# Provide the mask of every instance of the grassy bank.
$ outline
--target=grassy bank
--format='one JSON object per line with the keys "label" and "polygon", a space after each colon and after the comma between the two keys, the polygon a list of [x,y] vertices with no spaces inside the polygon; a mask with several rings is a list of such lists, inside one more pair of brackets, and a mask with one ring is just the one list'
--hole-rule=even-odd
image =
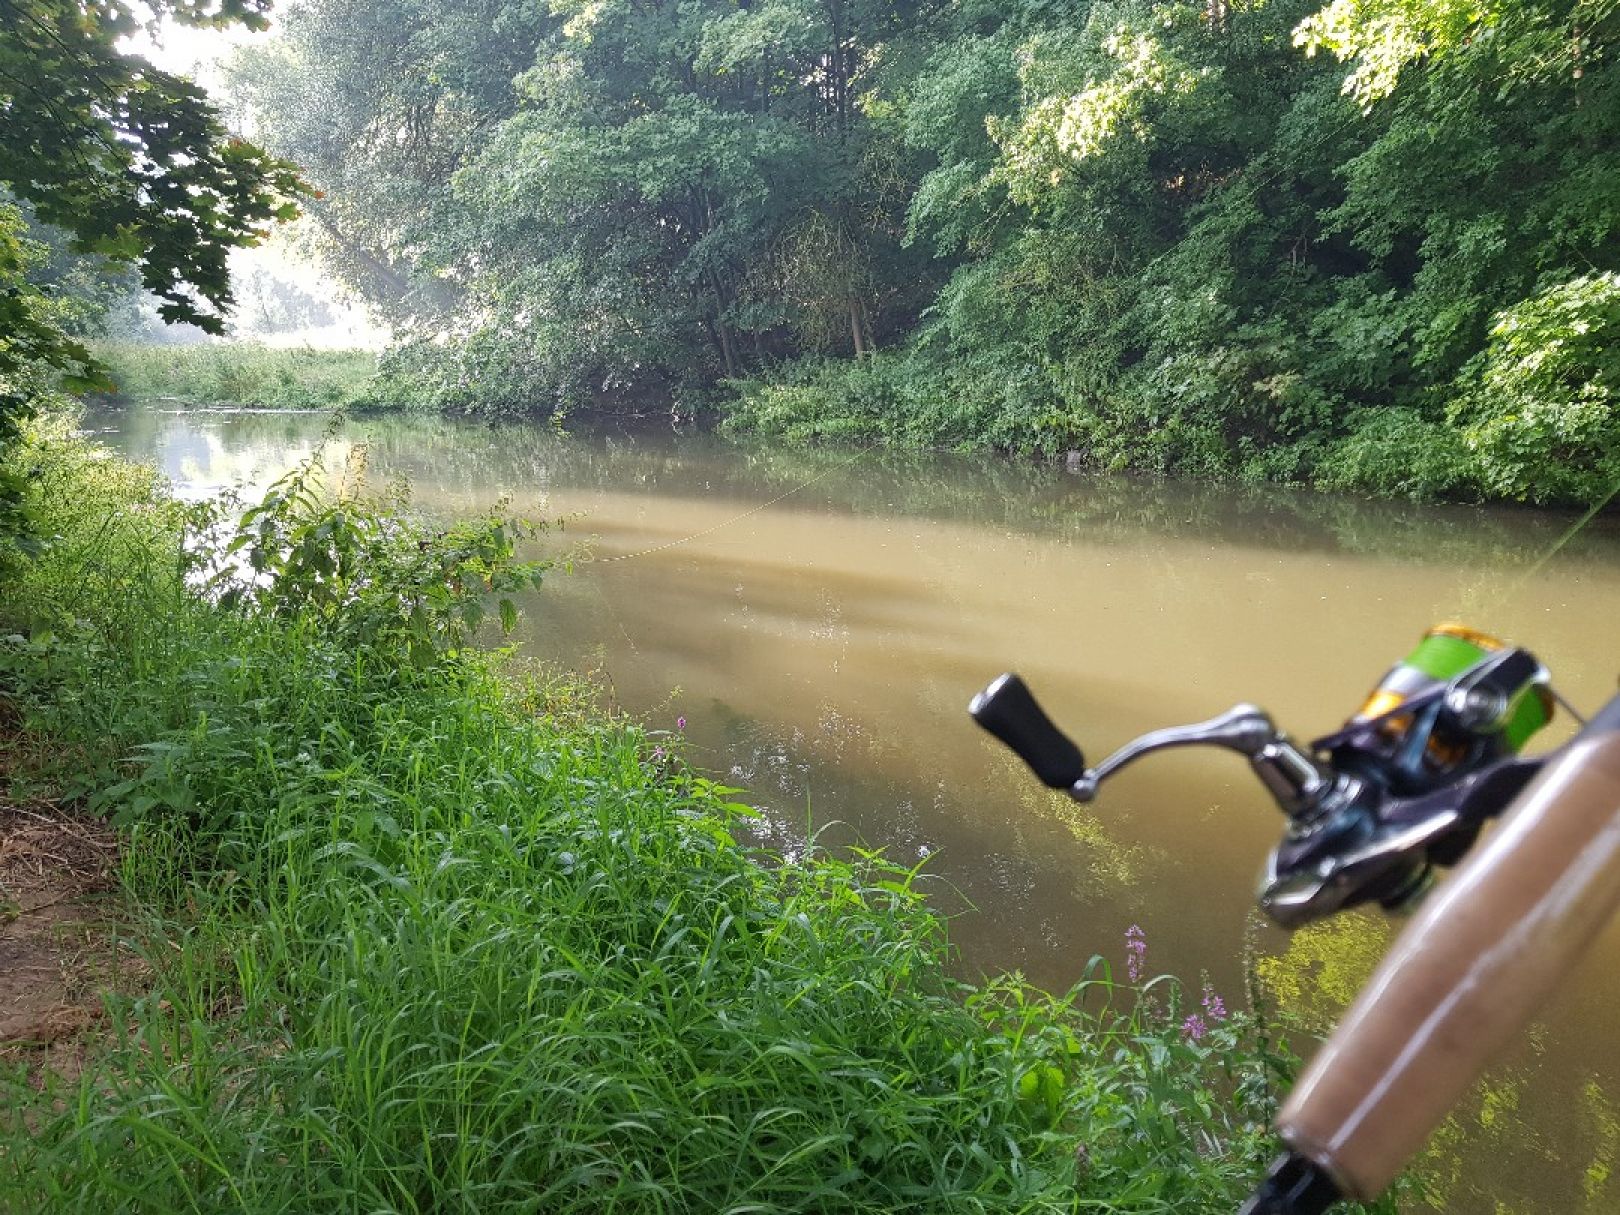
{"label": "grassy bank", "polygon": [[109,342],[96,345],[93,352],[108,366],[119,397],[138,403],[173,402],[188,405],[222,405],[253,408],[326,408],[353,404],[361,398],[376,371],[377,357],[368,351],[268,347],[252,342],[213,342],[172,346]]}
{"label": "grassy bank", "polygon": [[1237,441],[1227,407],[1193,409],[1155,383],[1099,386],[1045,365],[959,357],[913,347],[881,352],[862,360],[808,359],[774,369],[770,377],[734,383],[735,396],[723,406],[724,430],[802,444],[825,442],[1065,456],[1098,471],[1143,471],[1211,482],[1287,483],[1375,497],[1471,501],[1512,500],[1581,507],[1606,498],[1620,482],[1620,439],[1604,378],[1585,384],[1551,355],[1512,347],[1497,355],[1494,348],[1478,383],[1443,410],[1430,405],[1338,411],[1306,434]]}
{"label": "grassy bank", "polygon": [[814,851],[791,862],[737,843],[738,796],[685,767],[671,741],[599,712],[579,684],[519,677],[468,642],[494,596],[539,574],[515,560],[515,528],[494,518],[443,532],[287,481],[247,517],[234,542],[217,508],[177,505],[152,477],[56,430],[38,431],[8,459],[26,469],[41,554],[0,554],[0,703],[9,732],[37,741],[26,780],[109,817],[122,841],[123,948],[143,957],[139,992],[107,997],[81,1076],[59,1074],[26,1048],[0,1055],[0,1210],[496,1211],[1037,1210],[1229,1211],[1266,1150],[1262,1129],[1284,1061],[1248,1014],[1218,1017],[1162,980],[1147,993],[1097,980],[1059,998],[1009,979],[973,988],[949,978],[946,935],[907,873],[872,857],[852,863]]}

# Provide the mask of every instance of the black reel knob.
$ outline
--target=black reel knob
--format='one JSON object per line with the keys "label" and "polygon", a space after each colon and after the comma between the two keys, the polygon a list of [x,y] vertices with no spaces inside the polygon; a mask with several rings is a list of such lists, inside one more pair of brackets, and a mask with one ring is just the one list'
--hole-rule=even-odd
{"label": "black reel knob", "polygon": [[1085,775],[1085,764],[1080,748],[1054,725],[1022,680],[1015,673],[1007,673],[998,678],[971,700],[968,711],[976,722],[1015,752],[1032,770],[1043,783],[1054,789],[1068,790]]}

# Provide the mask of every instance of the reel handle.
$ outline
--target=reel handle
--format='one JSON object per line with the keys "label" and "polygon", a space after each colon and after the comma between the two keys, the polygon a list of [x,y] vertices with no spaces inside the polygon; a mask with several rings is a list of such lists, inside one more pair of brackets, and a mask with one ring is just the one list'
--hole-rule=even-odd
{"label": "reel handle", "polygon": [[1047,787],[1068,791],[1085,775],[1085,759],[1076,744],[1055,726],[1018,675],[1009,672],[999,677],[973,698],[969,706],[969,713],[977,723],[1015,752]]}
{"label": "reel handle", "polygon": [[1164,749],[1193,746],[1211,746],[1234,751],[1248,758],[1257,775],[1291,819],[1313,812],[1333,785],[1331,774],[1278,730],[1268,715],[1255,705],[1243,703],[1207,721],[1160,729],[1140,736],[1109,756],[1070,790],[1077,801],[1092,801],[1102,781],[1144,756]]}

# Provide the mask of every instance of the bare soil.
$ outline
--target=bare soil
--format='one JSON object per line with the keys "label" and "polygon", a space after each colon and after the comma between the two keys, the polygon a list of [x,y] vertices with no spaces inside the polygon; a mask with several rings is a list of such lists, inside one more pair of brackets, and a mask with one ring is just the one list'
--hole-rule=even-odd
{"label": "bare soil", "polygon": [[8,794],[8,759],[16,758],[16,749],[0,743],[0,1059],[23,1060],[37,1077],[46,1069],[69,1079],[80,1072],[90,1030],[103,1016],[102,994],[130,980],[137,961],[120,946],[113,878],[118,854],[117,838],[103,822],[47,799]]}

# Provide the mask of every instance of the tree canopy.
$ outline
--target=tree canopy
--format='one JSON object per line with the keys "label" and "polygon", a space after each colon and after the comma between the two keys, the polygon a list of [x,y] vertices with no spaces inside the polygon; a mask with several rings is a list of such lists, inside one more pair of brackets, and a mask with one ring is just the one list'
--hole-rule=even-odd
{"label": "tree canopy", "polygon": [[302,185],[294,167],[229,134],[201,89],[121,48],[122,40],[162,18],[195,25],[264,27],[270,0],[151,0],[140,6],[120,0],[0,0],[0,431],[23,410],[32,388],[23,380],[31,367],[70,371],[76,384],[95,379],[94,363],[60,314],[59,291],[35,272],[48,262],[53,230],[65,234],[66,248],[115,268],[128,266],[160,301],[163,318],[219,332],[232,301],[227,265],[229,250],[262,239],[272,222],[290,217]]}
{"label": "tree canopy", "polygon": [[[303,0],[288,11],[279,43],[244,54],[236,80],[276,151],[302,162],[328,195],[314,210],[344,276],[387,309],[404,339],[390,357],[399,390],[446,409],[549,409],[573,402],[696,396],[727,384],[736,421],[800,433],[1084,452],[1098,466],[1294,479],[1387,492],[1500,494],[1554,500],[1588,497],[1620,471],[1607,364],[1620,254],[1620,110],[1615,0],[1203,0],[555,0]],[[1561,324],[1580,328],[1548,369],[1526,357],[1525,334],[1560,343]]]}

